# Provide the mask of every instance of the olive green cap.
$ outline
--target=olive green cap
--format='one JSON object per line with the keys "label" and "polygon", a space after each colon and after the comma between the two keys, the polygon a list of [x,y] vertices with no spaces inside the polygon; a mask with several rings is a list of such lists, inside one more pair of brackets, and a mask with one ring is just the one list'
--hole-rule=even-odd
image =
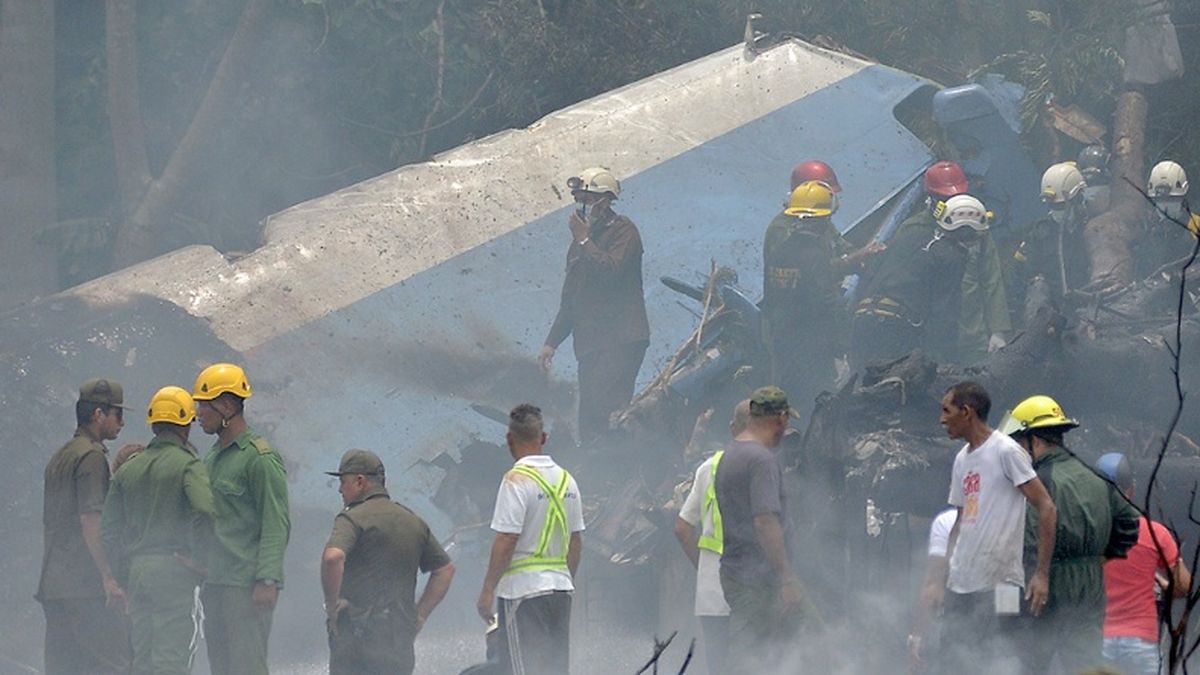
{"label": "olive green cap", "polygon": [[130,409],[123,405],[123,388],[118,382],[104,378],[86,380],[80,387],[79,402],[96,404],[126,409]]}
{"label": "olive green cap", "polygon": [[784,413],[788,413],[790,409],[786,392],[777,386],[770,385],[756,389],[750,396],[750,411],[752,416],[762,417]]}
{"label": "olive green cap", "polygon": [[335,476],[362,474],[360,475],[376,475],[383,476],[385,472],[384,465],[378,456],[371,451],[360,449],[351,449],[344,454],[336,472],[324,472],[328,475]]}

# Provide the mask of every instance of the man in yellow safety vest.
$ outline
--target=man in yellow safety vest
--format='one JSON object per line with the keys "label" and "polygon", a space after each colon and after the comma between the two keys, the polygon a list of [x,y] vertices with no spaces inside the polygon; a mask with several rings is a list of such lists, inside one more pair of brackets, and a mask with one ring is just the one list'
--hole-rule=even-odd
{"label": "man in yellow safety vest", "polygon": [[501,664],[510,665],[513,675],[565,674],[569,672],[569,627],[573,581],[582,549],[580,533],[584,530],[580,493],[574,479],[542,450],[546,440],[540,408],[523,403],[510,411],[507,442],[516,464],[503,476],[490,528],[497,532],[476,610],[487,624],[493,620],[493,606],[498,600],[499,656]]}
{"label": "man in yellow safety vest", "polygon": [[[696,469],[693,482],[675,524],[675,533],[683,549],[697,570],[695,600],[695,612],[700,624],[708,672],[714,674],[727,672],[726,667],[728,648],[728,620],[730,609],[724,598],[719,576],[720,557],[723,549],[723,526],[716,496],[715,479],[724,450],[717,450]],[[749,421],[749,398],[737,403],[730,425],[731,435],[735,437],[745,431]]]}

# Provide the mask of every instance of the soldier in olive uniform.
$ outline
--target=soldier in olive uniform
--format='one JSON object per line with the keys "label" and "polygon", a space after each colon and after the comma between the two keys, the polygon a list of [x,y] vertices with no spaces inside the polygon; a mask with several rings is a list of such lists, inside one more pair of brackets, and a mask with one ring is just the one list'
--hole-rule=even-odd
{"label": "soldier in olive uniform", "polygon": [[112,573],[102,547],[100,533],[101,514],[111,478],[104,441],[115,439],[123,426],[123,391],[121,385],[109,379],[90,379],[82,385],[76,408],[77,428],[73,439],[54,454],[45,469],[44,512],[44,555],[37,597],[46,615],[45,664],[46,675],[98,675],[127,673],[130,665],[129,640],[123,612],[125,601],[123,591]]}
{"label": "soldier in olive uniform", "polygon": [[213,675],[266,675],[268,642],[273,612],[283,580],[283,559],[290,531],[286,474],[280,454],[248,425],[243,416],[244,402],[253,392],[241,366],[220,362],[203,370],[196,380],[193,397],[197,403],[196,414],[205,433],[217,435],[217,441],[204,459],[213,491],[215,540],[208,559],[208,576],[202,590],[208,656]]}
{"label": "soldier in olive uniform", "polygon": [[[385,469],[378,456],[368,450],[349,450],[343,456],[338,471],[326,473],[338,477],[345,509],[335,518],[333,530],[322,556],[321,573],[329,635],[331,675],[392,675],[413,673],[415,663],[413,641],[427,619],[446,594],[454,574],[454,566],[426,523],[409,509],[391,500],[385,487]],[[419,601],[414,603],[418,570],[431,574]]]}
{"label": "soldier in olive uniform", "polygon": [[114,476],[102,517],[102,535],[106,552],[129,595],[134,675],[186,675],[190,672],[193,640],[197,632],[193,616],[195,590],[202,578],[193,561],[210,537],[213,513],[213,498],[205,468],[187,439],[196,409],[191,395],[181,387],[169,386],[159,390],[150,401],[146,418],[155,435],[145,449],[128,460]]}

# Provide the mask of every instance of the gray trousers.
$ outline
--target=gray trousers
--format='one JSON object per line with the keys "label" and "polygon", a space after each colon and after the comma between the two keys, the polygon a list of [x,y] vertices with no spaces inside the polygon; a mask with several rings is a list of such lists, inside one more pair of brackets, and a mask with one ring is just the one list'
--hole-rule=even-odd
{"label": "gray trousers", "polygon": [[499,662],[510,666],[512,675],[565,675],[569,672],[570,656],[569,647],[570,635],[571,591],[555,591],[542,595],[518,599],[500,599],[498,620],[500,627]]}

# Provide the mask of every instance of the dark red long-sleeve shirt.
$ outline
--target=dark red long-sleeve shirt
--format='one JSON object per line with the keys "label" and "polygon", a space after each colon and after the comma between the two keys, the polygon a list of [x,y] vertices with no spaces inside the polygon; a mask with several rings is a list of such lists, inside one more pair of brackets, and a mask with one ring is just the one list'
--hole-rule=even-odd
{"label": "dark red long-sleeve shirt", "polygon": [[574,334],[574,349],[577,357],[593,353],[607,346],[643,342],[650,338],[643,292],[642,265],[643,248],[638,230],[630,219],[614,214],[609,219],[591,225],[588,242],[582,246],[573,240],[567,252],[566,274],[563,285],[559,310],[544,344],[557,348],[569,335]]}

